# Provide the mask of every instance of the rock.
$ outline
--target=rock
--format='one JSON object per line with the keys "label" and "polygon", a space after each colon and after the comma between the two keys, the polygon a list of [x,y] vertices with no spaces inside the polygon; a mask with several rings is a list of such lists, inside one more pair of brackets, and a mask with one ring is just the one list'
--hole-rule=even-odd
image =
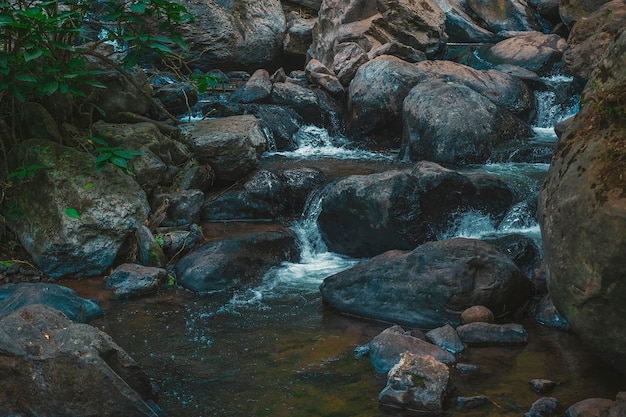
{"label": "rock", "polygon": [[0,344],[2,352],[0,356],[0,415],[58,415],[115,417],[120,415],[136,417],[156,417],[164,414],[155,403],[156,393],[148,375],[144,373],[130,356],[117,345],[108,335],[89,325],[74,323],[58,311],[41,305],[30,305],[0,318]]}
{"label": "rock", "polygon": [[291,3],[299,4],[312,10],[315,11],[319,10],[320,6],[321,6],[322,0],[292,0]]}
{"label": "rock", "polygon": [[433,77],[459,84],[464,85],[484,96],[500,107],[507,110],[523,120],[528,121],[535,111],[535,99],[529,87],[519,79],[515,77],[494,69],[484,70],[477,70],[468,66],[450,61],[438,60],[436,61],[424,61],[417,64],[418,68],[427,72]]}
{"label": "rock", "polygon": [[481,322],[475,322],[462,325],[456,329],[459,336],[463,342],[472,345],[512,345],[528,343],[528,335],[524,328],[520,325],[515,323],[510,323],[501,325]]}
{"label": "rock", "polygon": [[514,264],[486,243],[471,239],[452,239],[425,243],[412,251],[389,251],[363,262],[348,270],[326,278],[320,287],[324,302],[343,313],[397,323],[418,328],[433,328],[462,321],[459,314],[472,305],[484,305],[498,314],[517,307],[529,296],[529,282]]}
{"label": "rock", "polygon": [[255,278],[259,278],[272,267],[276,266],[285,261],[295,261],[298,257],[295,236],[289,230],[281,229],[273,231],[253,232],[226,239],[210,241],[184,256],[178,262],[175,267],[177,282],[184,287],[198,293],[204,293],[229,289],[241,283]]}
{"label": "rock", "polygon": [[437,56],[445,44],[446,36],[444,31],[445,15],[437,5],[429,0],[408,1],[404,0],[396,1],[388,0],[364,2],[353,0],[344,1],[336,0],[324,0],[318,14],[318,22],[314,29],[313,42],[309,52],[310,56],[330,68],[335,61],[336,47],[343,42],[353,42],[359,45],[364,52],[369,54],[373,50],[386,43],[396,43],[424,52],[430,57]]}
{"label": "rock", "polygon": [[403,127],[402,148],[404,156],[414,161],[427,160],[439,163],[458,165],[486,162],[497,147],[509,141],[528,138],[533,136],[529,126],[506,111],[501,109],[484,96],[463,85],[434,79],[419,83],[407,94],[403,104]]}
{"label": "rock", "polygon": [[316,168],[310,167],[303,167],[299,168],[289,169],[282,172],[282,176],[287,192],[287,206],[288,212],[296,214],[302,214],[310,195],[311,195],[317,190],[322,188],[326,181],[326,177],[323,172]]}
{"label": "rock", "polygon": [[163,240],[161,247],[167,258],[172,261],[174,257],[181,257],[192,250],[205,240],[202,233],[202,227],[196,224],[191,224],[187,230],[176,228],[172,230],[168,228],[162,229],[163,228],[157,229],[156,235]]}
{"label": "rock", "polygon": [[238,103],[249,103],[262,102],[270,97],[272,88],[272,84],[270,80],[270,76],[268,71],[264,69],[257,69],[252,75],[245,84],[244,84],[239,88],[230,96],[229,100]]}
{"label": "rock", "polygon": [[505,213],[496,211],[497,204],[490,202],[485,194],[480,202],[476,197],[477,190],[466,176],[431,162],[421,161],[414,166],[412,170],[390,171],[367,175],[357,175],[344,178],[333,185],[323,198],[318,223],[323,238],[330,250],[354,257],[370,257],[391,249],[411,249],[420,244],[446,234],[454,225],[454,220],[459,212],[478,211],[494,207],[494,211],[484,212],[497,219]]}
{"label": "rock", "polygon": [[601,60],[606,56],[607,50],[612,40],[616,38],[626,25],[626,6],[622,0],[616,0],[605,3],[604,0],[589,1],[589,5],[599,6],[604,3],[601,7],[594,8],[594,12],[573,26],[568,41],[568,46],[563,55],[563,65],[567,71],[577,76],[588,79]]}
{"label": "rock", "polygon": [[434,329],[426,333],[427,340],[440,347],[454,354],[460,353],[464,350],[464,346],[454,328],[449,325],[445,325],[445,326]]}
{"label": "rock", "polygon": [[267,151],[289,151],[297,149],[298,145],[294,137],[302,124],[302,118],[296,111],[289,107],[277,105],[250,105],[245,107],[245,111],[256,116],[267,136],[268,144]]}
{"label": "rock", "polygon": [[342,85],[347,87],[355,76],[357,69],[371,58],[368,55],[358,43],[354,42],[342,42],[335,47],[335,53],[333,61],[333,70]]}
{"label": "rock", "polygon": [[189,145],[193,150],[198,162],[212,165],[218,181],[234,182],[242,178],[257,168],[260,157],[266,146],[266,138],[260,126],[258,119],[251,115],[242,115],[201,121],[182,125],[181,129]]}
{"label": "rock", "polygon": [[465,8],[461,7],[461,2],[453,0],[434,0],[436,4],[440,7],[445,14],[446,18],[445,23],[445,32],[448,36],[448,42],[453,43],[487,43],[493,40],[493,33],[490,31],[478,25]]}
{"label": "rock", "polygon": [[340,128],[337,124],[337,120],[341,120],[343,113],[337,102],[321,90],[314,90],[289,82],[278,82],[274,84],[271,99],[272,103],[289,107],[296,111],[302,119],[304,124],[312,124],[321,127],[326,127],[331,134],[337,133]]}
{"label": "rock", "polygon": [[189,112],[194,105],[198,102],[198,91],[194,86],[188,83],[174,82],[176,83],[170,83],[156,87],[153,94],[169,112],[175,115],[180,115]]}
{"label": "rock", "polygon": [[190,160],[180,171],[174,179],[174,189],[179,190],[193,190],[191,189],[199,190],[203,192],[207,191],[212,186],[215,175],[210,165],[204,165],[199,163],[195,160]]}
{"label": "rock", "polygon": [[400,362],[389,371],[386,386],[379,395],[380,404],[426,412],[442,413],[444,407],[444,403],[452,387],[448,367],[430,356],[415,355],[411,353],[403,353]]}
{"label": "rock", "polygon": [[297,12],[290,12],[287,19],[286,33],[283,42],[283,52],[287,54],[302,56],[304,57],[312,43],[314,26],[317,20],[314,18],[307,18],[301,17]]}
{"label": "rock", "polygon": [[570,406],[566,411],[566,417],[601,417],[608,416],[608,413],[614,401],[609,399],[599,398],[590,398],[578,402]]}
{"label": "rock", "polygon": [[551,397],[542,397],[533,403],[530,408],[528,412],[524,414],[524,417],[557,417],[557,408],[559,404],[558,399]]}
{"label": "rock", "polygon": [[486,236],[481,239],[493,245],[499,251],[511,259],[527,277],[531,278],[534,270],[538,268],[542,260],[543,254],[536,242],[530,237],[520,234],[509,234],[511,235],[490,236]]}
{"label": "rock", "polygon": [[626,169],[624,143],[626,132],[620,107],[626,98],[626,31],[622,29],[621,33],[610,45],[605,57],[592,74],[582,97],[582,106],[565,135],[561,138],[539,196],[539,215],[546,262],[550,272],[548,287],[554,305],[570,324],[572,331],[621,372],[626,372],[626,335],[618,330],[626,313],[626,287],[623,276],[626,264],[626,196],[623,191],[626,186],[626,179],[622,174]]}
{"label": "rock", "polygon": [[62,139],[56,121],[42,104],[34,102],[19,103],[19,100],[17,103],[17,116],[15,120],[19,126],[21,137],[28,138],[34,138],[48,140],[61,143]]}
{"label": "rock", "polygon": [[180,2],[196,18],[177,26],[179,32],[190,47],[189,55],[186,57],[192,68],[207,72],[215,68],[226,70],[255,69],[265,67],[274,62],[282,51],[282,41],[286,28],[285,15],[279,0],[271,0],[260,2],[249,0],[235,0],[231,1],[211,0],[204,2],[194,2],[186,0]]}
{"label": "rock", "polygon": [[456,370],[461,374],[473,374],[477,372],[479,368],[475,365],[471,364],[457,363],[455,366]]}
{"label": "rock", "polygon": [[95,172],[93,157],[74,148],[67,147],[48,141],[33,139],[19,142],[11,155],[12,170],[19,166],[41,165],[47,168],[36,171],[34,179],[12,188],[8,200],[22,209],[18,217],[6,216],[7,224],[15,234],[42,272],[52,277],[70,276],[82,277],[102,274],[113,262],[123,242],[149,214],[149,206],[144,192],[132,177],[108,166],[101,172]]}
{"label": "rock", "polygon": [[310,82],[318,85],[327,91],[332,95],[339,97],[343,95],[345,91],[342,84],[334,73],[319,61],[315,59],[311,59],[307,64],[305,70],[307,78]]}
{"label": "rock", "polygon": [[85,323],[91,319],[102,315],[103,311],[95,302],[79,297],[74,290],[63,286],[54,284],[32,283],[24,283],[16,284],[8,283],[0,286],[0,317],[4,317],[15,312],[23,307],[40,304],[57,310],[72,321]]}
{"label": "rock", "polygon": [[537,21],[532,10],[528,5],[526,0],[508,0],[504,1],[482,0],[468,0],[467,4],[476,16],[477,20],[484,23],[484,27],[494,33],[505,31],[541,31],[542,27]]}
{"label": "rock", "polygon": [[204,201],[204,193],[199,190],[183,190],[167,193],[154,193],[152,200],[153,212],[162,205],[167,207],[164,219],[159,225],[167,227],[186,225],[199,222],[202,205]]}
{"label": "rock", "polygon": [[563,22],[571,29],[577,22],[582,20],[592,14],[604,4],[611,0],[563,0],[559,2],[559,14]]}
{"label": "rock", "polygon": [[475,396],[467,397],[458,396],[456,400],[456,405],[458,409],[471,409],[480,407],[489,402],[489,400],[486,396],[480,395]]}
{"label": "rock", "polygon": [[559,63],[567,46],[566,40],[557,35],[553,34],[545,34],[538,32],[532,32],[501,41],[489,48],[483,58],[495,65],[509,64],[518,66],[542,75],[550,72],[558,61]]}
{"label": "rock", "polygon": [[387,373],[400,361],[403,353],[408,352],[417,355],[423,356],[428,355],[440,362],[447,364],[453,364],[455,360],[454,356],[449,352],[435,345],[415,337],[411,336],[409,332],[404,331],[401,327],[396,325],[385,330],[375,337],[369,344],[369,353],[370,359],[377,373]]}
{"label": "rock", "polygon": [[494,323],[494,316],[490,309],[484,306],[477,305],[468,308],[461,313],[461,320],[463,324],[476,323],[474,322]]}
{"label": "rock", "polygon": [[154,267],[128,263],[118,266],[106,279],[104,288],[113,289],[116,299],[142,296],[156,292],[161,285],[166,281],[168,273],[165,269]]}
{"label": "rock", "polygon": [[[424,72],[419,70],[415,65],[392,56],[383,55],[364,64],[358,69],[349,87],[348,93],[346,133],[351,140],[362,141],[371,134],[379,134],[384,138],[394,135],[399,137],[401,133],[402,109],[402,104],[409,90],[428,75]],[[371,88],[374,84],[378,88]]]}
{"label": "rock", "polygon": [[146,225],[140,225],[134,234],[137,242],[137,256],[142,265],[152,267],[165,268],[167,261],[162,249],[150,230]]}
{"label": "rock", "polygon": [[496,223],[501,222],[512,207],[514,203],[514,193],[507,183],[493,175],[482,173],[467,173],[466,175],[469,179],[476,190],[472,205],[480,212],[489,214],[491,219]]}
{"label": "rock", "polygon": [[[367,56],[369,59],[373,59],[379,56],[385,55],[394,56],[410,63],[414,63],[423,61],[427,59],[426,54],[409,46],[401,44],[397,42],[388,42],[371,51]],[[335,63],[342,57],[338,53],[335,57]],[[354,68],[352,75],[353,77],[358,68]],[[361,63],[361,64],[367,61],[367,60]]]}
{"label": "rock", "polygon": [[545,294],[537,303],[532,306],[531,311],[536,320],[540,323],[544,325],[564,330],[570,330],[570,324],[557,310],[552,301],[549,294]]}
{"label": "rock", "polygon": [[533,379],[528,383],[533,391],[541,395],[549,393],[557,386],[557,382],[545,379]]}

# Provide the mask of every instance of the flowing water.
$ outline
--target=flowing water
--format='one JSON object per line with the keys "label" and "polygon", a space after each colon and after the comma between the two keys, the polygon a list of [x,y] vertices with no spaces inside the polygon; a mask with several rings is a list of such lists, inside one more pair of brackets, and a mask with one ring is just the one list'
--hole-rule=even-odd
{"label": "flowing water", "polygon": [[[102,281],[84,281],[67,283],[85,296],[99,299],[107,315],[92,323],[110,334],[153,378],[160,391],[160,406],[171,416],[202,417],[212,416],[341,417],[411,416],[410,412],[380,407],[376,398],[386,382],[384,375],[377,375],[369,361],[358,348],[390,325],[339,314],[323,306],[318,288],[325,277],[353,266],[360,261],[328,252],[319,234],[316,222],[324,190],[312,195],[301,219],[291,225],[301,244],[301,262],[284,263],[249,285],[229,291],[200,296],[176,287],[165,289],[159,294],[135,300],[117,301],[101,290]],[[588,397],[613,398],[618,391],[626,389],[626,380],[589,353],[573,334],[541,326],[528,319],[521,322],[530,334],[530,344],[508,348],[469,348],[459,356],[459,362],[476,364],[480,368],[476,374],[463,376],[452,371],[456,388],[447,415],[476,417],[521,416],[539,396],[530,390],[528,382],[537,377],[560,382],[553,393],[564,407]],[[540,242],[540,233],[534,215],[536,195],[548,167],[544,164],[499,163],[468,169],[496,174],[513,188],[518,201],[502,223],[495,224],[487,217],[474,213],[459,213],[458,221],[440,238],[457,236],[478,237],[495,234],[522,233]],[[300,146],[296,151],[267,153],[263,166],[278,167],[306,165],[320,168],[331,178],[411,166],[395,162],[395,156],[350,149],[342,138],[330,138],[324,129],[304,125],[297,136]],[[548,90],[538,97],[541,106],[536,131],[542,141],[555,141],[551,125],[576,109],[548,103],[554,96]],[[469,396],[487,395],[489,403],[477,410],[457,411],[453,402],[456,395]],[[215,236],[268,225],[266,224],[205,224],[205,232]]]}

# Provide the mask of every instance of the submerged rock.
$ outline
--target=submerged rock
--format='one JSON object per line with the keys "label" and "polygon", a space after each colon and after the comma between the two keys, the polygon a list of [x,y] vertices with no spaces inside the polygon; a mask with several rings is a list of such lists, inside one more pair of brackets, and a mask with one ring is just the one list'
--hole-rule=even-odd
{"label": "submerged rock", "polygon": [[528,342],[528,335],[524,328],[520,325],[515,323],[502,324],[496,324],[480,322],[474,322],[459,326],[456,330],[461,340],[465,343],[472,345],[507,345],[524,344]]}
{"label": "submerged rock", "polygon": [[127,263],[119,266],[106,278],[105,284],[105,288],[113,289],[116,298],[125,298],[141,296],[156,292],[161,285],[165,283],[168,273],[164,268],[160,268]]}

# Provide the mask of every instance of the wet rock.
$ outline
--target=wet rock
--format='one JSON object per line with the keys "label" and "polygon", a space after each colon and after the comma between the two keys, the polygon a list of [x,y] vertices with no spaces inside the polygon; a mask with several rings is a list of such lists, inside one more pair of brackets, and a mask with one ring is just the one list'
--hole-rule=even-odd
{"label": "wet rock", "polygon": [[387,379],[387,385],[378,396],[380,404],[426,412],[433,412],[438,413],[443,411],[444,403],[452,387],[448,367],[429,355],[422,356],[409,353],[403,353],[399,363],[390,370]]}
{"label": "wet rock", "polygon": [[499,251],[511,259],[522,271],[528,278],[532,277],[533,271],[538,268],[543,257],[543,253],[535,241],[531,238],[521,234],[511,234],[502,236],[486,236],[481,239],[486,241],[494,246]]}
{"label": "wet rock", "polygon": [[528,412],[524,414],[524,417],[557,417],[557,408],[559,404],[558,399],[551,397],[542,397],[533,403],[530,408]]}
{"label": "wet rock", "polygon": [[185,139],[193,150],[198,161],[204,164],[210,164],[215,171],[216,179],[220,181],[235,182],[256,169],[258,165],[260,156],[266,147],[266,138],[256,117],[251,115],[244,115],[200,121],[180,126]]}
{"label": "wet rock", "polygon": [[554,305],[549,294],[545,294],[537,303],[532,306],[531,312],[537,321],[542,324],[548,326],[564,330],[570,330],[570,324],[558,311]]}
{"label": "wet rock", "polygon": [[601,398],[590,398],[578,402],[570,406],[566,411],[566,417],[601,417],[608,416],[609,411],[614,402],[613,400]]}
{"label": "wet rock", "polygon": [[455,369],[461,374],[473,374],[477,372],[479,368],[475,365],[471,364],[460,363],[455,364]]}
{"label": "wet rock", "polygon": [[165,282],[168,274],[166,270],[161,268],[146,266],[135,264],[127,263],[119,266],[106,278],[105,287],[113,290],[116,298],[123,298],[138,297],[156,292],[161,285]]}
{"label": "wet rock", "polygon": [[192,224],[187,227],[175,228],[158,228],[155,234],[162,242],[161,247],[167,258],[172,261],[174,257],[179,258],[183,256],[204,241],[202,227],[196,224]]}
{"label": "wet rock", "polygon": [[24,283],[16,284],[8,283],[0,286],[0,317],[8,316],[23,307],[37,304],[46,306],[59,311],[66,317],[76,322],[86,322],[91,319],[102,315],[103,311],[95,302],[79,297],[74,290],[60,285],[39,283]]}
{"label": "wet rock", "polygon": [[318,85],[327,91],[332,95],[339,97],[343,95],[345,91],[342,84],[334,73],[319,61],[315,59],[311,59],[307,64],[305,70],[307,79],[313,83]]}
{"label": "wet rock", "polygon": [[484,28],[477,24],[475,20],[469,15],[467,9],[461,6],[463,2],[452,0],[435,0],[435,2],[442,10],[445,14],[446,18],[445,23],[445,31],[448,36],[448,42],[453,43],[480,43],[493,41],[493,32]]}
{"label": "wet rock", "polygon": [[456,358],[449,352],[442,348],[418,338],[411,336],[410,332],[405,331],[402,327],[396,325],[385,330],[371,340],[369,344],[369,354],[371,362],[378,373],[386,373],[400,361],[401,357],[404,352],[409,352],[416,355],[428,355],[440,362],[447,364],[453,364]]}
{"label": "wet rock", "polygon": [[462,342],[471,345],[509,345],[524,344],[528,342],[528,334],[521,325],[514,323],[502,324],[504,325],[479,322],[474,322],[457,327],[457,332]]}
{"label": "wet rock", "polygon": [[494,323],[494,316],[490,309],[484,306],[477,305],[468,308],[461,313],[461,320],[463,324],[476,323],[474,322]]}
{"label": "wet rock", "polygon": [[18,218],[6,216],[7,224],[18,238],[37,266],[46,274],[52,277],[68,276],[81,277],[98,275],[105,271],[113,262],[123,242],[148,216],[150,209],[144,192],[131,176],[125,174],[120,170],[108,166],[98,173],[93,166],[93,157],[74,148],[65,147],[50,141],[33,139],[20,142],[14,149],[10,159],[12,170],[19,166],[41,165],[47,167],[37,171],[33,180],[12,188],[9,198],[15,206],[24,208]]}
{"label": "wet rock", "polygon": [[264,69],[257,69],[252,75],[245,84],[244,84],[231,95],[229,99],[234,102],[241,103],[251,103],[260,102],[269,98],[272,88],[272,84],[270,80],[270,76],[268,71]]}
{"label": "wet rock", "polygon": [[16,105],[17,117],[14,118],[20,130],[21,137],[28,138],[35,138],[48,140],[56,142],[62,142],[57,123],[53,117],[41,103],[31,102],[20,103]]}
{"label": "wet rock", "polygon": [[442,60],[426,61],[418,63],[417,67],[429,73],[432,77],[466,86],[487,98],[500,107],[507,110],[523,120],[528,121],[535,111],[535,99],[529,87],[519,79],[515,77],[494,69],[484,70],[478,70],[455,62]]}
{"label": "wet rock", "polygon": [[497,223],[502,221],[513,205],[514,201],[514,194],[512,189],[502,180],[492,175],[481,173],[468,173],[466,175],[474,186],[476,190],[474,200],[472,206],[484,213],[489,213],[490,217]]}
{"label": "wet rock", "polygon": [[489,48],[483,57],[494,65],[509,64],[521,67],[539,74],[545,74],[550,72],[556,63],[560,61],[567,46],[566,40],[557,35],[551,34],[547,35],[539,32],[532,32],[504,40]]}
{"label": "wet rock", "polygon": [[371,58],[368,55],[358,43],[354,42],[342,42],[336,46],[335,55],[333,61],[333,69],[338,79],[342,85],[347,87],[355,76],[357,69]]}
{"label": "wet rock", "polygon": [[198,94],[197,90],[192,84],[177,82],[175,83],[170,83],[156,87],[153,94],[155,98],[157,98],[169,112],[175,115],[180,115],[189,112],[192,107],[198,102]]}
{"label": "wet rock", "polygon": [[[566,70],[580,77],[588,79],[593,71],[605,56],[612,39],[616,38],[626,25],[626,6],[623,1],[617,0],[604,4],[584,19],[574,25],[568,39],[568,47],[563,56],[563,63]],[[599,6],[600,0],[594,3]]]}
{"label": "wet rock", "polygon": [[532,137],[530,127],[507,111],[501,109],[486,97],[463,85],[441,81],[435,79],[418,83],[407,95],[403,104],[403,128],[402,147],[405,156],[414,161],[425,160],[441,163],[460,165],[475,163],[483,163],[488,160],[496,148],[507,142]]}
{"label": "wet rock", "polygon": [[137,256],[142,265],[150,267],[156,267],[163,268],[167,265],[167,260],[160,245],[159,244],[148,227],[144,225],[140,225],[134,234],[137,242]]}
{"label": "wet rock", "polygon": [[288,196],[287,199],[288,212],[296,214],[301,214],[310,196],[315,190],[320,189],[326,181],[326,177],[323,172],[316,168],[306,167],[289,169],[282,172],[282,177],[284,181]]}
{"label": "wet rock", "polygon": [[626,287],[623,272],[626,268],[626,197],[624,191],[626,185],[623,141],[626,134],[623,118],[602,107],[598,103],[616,110],[626,98],[626,30],[622,29],[609,48],[606,55],[592,74],[582,97],[582,105],[569,130],[561,139],[539,196],[539,217],[546,262],[550,272],[548,287],[555,306],[571,326],[572,331],[621,372],[626,372],[626,334],[613,330],[620,328],[626,315]]}
{"label": "wet rock", "polygon": [[174,180],[174,189],[179,190],[193,190],[191,189],[199,190],[203,192],[207,191],[213,184],[215,175],[210,165],[203,165],[194,160],[192,160],[182,168]]}
{"label": "wet rock", "polygon": [[489,402],[488,397],[481,395],[475,395],[477,396],[465,397],[459,396],[456,400],[456,405],[458,409],[472,409],[480,407],[484,405]]}
{"label": "wet rock", "polygon": [[509,0],[496,2],[487,0],[469,0],[468,5],[476,16],[477,20],[483,22],[485,27],[493,33],[504,31],[541,31],[542,27],[537,21],[532,10],[528,5],[526,0]]}
{"label": "wet rock", "polygon": [[193,67],[206,72],[218,67],[224,70],[237,69],[262,68],[274,62],[282,51],[282,41],[286,28],[285,16],[280,0],[270,0],[261,2],[246,0],[236,0],[230,1],[210,0],[206,2],[195,2],[185,0],[181,2],[195,18],[190,21],[178,25],[177,29],[190,48],[187,58]]}
{"label": "wet rock", "polygon": [[289,151],[297,149],[298,144],[294,136],[298,131],[302,123],[302,118],[296,111],[289,107],[276,105],[267,105],[249,105],[245,107],[245,111],[250,114],[254,114],[258,119],[265,132],[269,132],[268,136],[268,151]]}
{"label": "wet rock", "polygon": [[545,394],[549,393],[558,385],[557,382],[545,379],[534,379],[529,382],[530,386],[532,390],[538,394]]}
{"label": "wet rock", "polygon": [[331,134],[338,132],[339,126],[336,125],[336,121],[342,118],[343,112],[338,103],[326,93],[318,89],[314,90],[289,82],[276,82],[273,86],[271,101],[275,104],[289,107],[296,111],[302,119],[304,124],[312,124],[321,127],[326,127]]}
{"label": "wet rock", "polygon": [[[402,104],[406,96],[413,86],[426,77],[427,73],[418,69],[415,65],[392,56],[383,55],[364,64],[358,69],[348,91],[347,116],[347,123],[346,132],[349,138],[358,141],[362,141],[370,135],[375,137],[381,136],[380,140],[388,141],[390,136],[401,137]],[[378,88],[371,88],[374,82]]]}
{"label": "wet rock", "polygon": [[106,334],[91,326],[74,323],[58,311],[41,305],[30,305],[0,318],[0,344],[3,353],[0,357],[0,415],[63,415],[115,417],[120,415],[138,417],[156,417],[164,414],[155,403],[156,393],[148,375],[144,373],[130,356],[124,351]]}
{"label": "wet rock", "polygon": [[[425,53],[408,46],[394,42],[388,42],[371,51],[367,56],[371,59],[384,55],[388,55],[397,57],[407,62],[412,63],[420,62],[426,60],[427,58]],[[334,56],[336,61],[341,58],[339,54]],[[352,75],[356,74],[356,68]]]}
{"label": "wet rock", "polygon": [[162,204],[167,207],[164,217],[160,225],[165,227],[172,226],[180,226],[199,222],[200,218],[201,210],[205,195],[202,191],[190,189],[166,193],[155,193],[152,199],[152,207],[155,212]]}
{"label": "wet rock", "polygon": [[454,328],[450,325],[446,325],[429,331],[425,335],[427,339],[434,344],[454,354],[460,353],[464,350],[464,346]]}
{"label": "wet rock", "polygon": [[276,266],[285,261],[295,261],[298,257],[295,235],[285,228],[273,231],[253,232],[226,239],[210,241],[182,257],[175,267],[177,282],[184,287],[198,293],[204,293],[229,289],[243,282],[262,277],[271,267]]}
{"label": "wet rock", "polygon": [[[471,239],[450,239],[423,244],[412,251],[390,251],[363,262],[348,270],[326,278],[320,287],[323,301],[342,312],[354,315],[398,323],[417,328],[435,328],[451,323],[460,323],[462,310],[474,305],[485,305],[498,314],[520,305],[529,295],[529,281],[513,263],[486,243]],[[475,277],[472,281],[465,279],[468,275]],[[511,332],[515,333],[516,329],[512,327]]]}

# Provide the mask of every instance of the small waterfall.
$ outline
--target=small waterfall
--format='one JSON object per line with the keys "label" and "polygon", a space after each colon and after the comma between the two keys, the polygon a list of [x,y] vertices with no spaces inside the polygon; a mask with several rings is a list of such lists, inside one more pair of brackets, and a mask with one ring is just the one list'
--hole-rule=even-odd
{"label": "small waterfall", "polygon": [[554,127],[557,123],[574,115],[578,112],[580,95],[572,91],[576,89],[573,85],[574,81],[573,77],[560,74],[556,74],[540,78],[544,88],[534,91],[535,98],[537,105],[537,115],[533,126],[537,139],[544,141],[556,141],[556,136],[554,133]]}

